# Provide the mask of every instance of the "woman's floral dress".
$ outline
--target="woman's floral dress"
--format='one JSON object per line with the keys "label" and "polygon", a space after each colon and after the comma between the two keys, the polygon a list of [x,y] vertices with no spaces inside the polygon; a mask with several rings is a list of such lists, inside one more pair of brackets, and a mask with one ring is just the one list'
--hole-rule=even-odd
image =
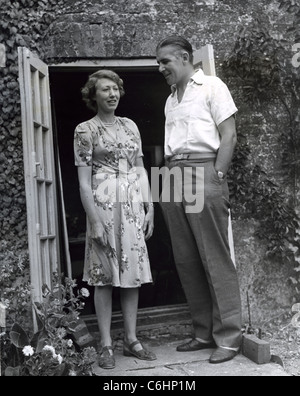
{"label": "woman's floral dress", "polygon": [[126,118],[116,117],[117,136],[97,116],[79,125],[75,128],[74,143],[75,165],[79,167],[92,167],[92,188],[95,204],[99,211],[99,215],[104,224],[108,239],[108,243],[105,247],[92,240],[90,221],[87,217],[87,227],[85,260],[83,280],[94,286],[103,286],[110,285],[123,288],[136,288],[146,283],[152,283],[152,279],[147,248],[144,237],[143,226],[145,217],[144,204],[141,191],[140,175],[135,167],[137,158],[143,156],[139,130],[134,122]]}

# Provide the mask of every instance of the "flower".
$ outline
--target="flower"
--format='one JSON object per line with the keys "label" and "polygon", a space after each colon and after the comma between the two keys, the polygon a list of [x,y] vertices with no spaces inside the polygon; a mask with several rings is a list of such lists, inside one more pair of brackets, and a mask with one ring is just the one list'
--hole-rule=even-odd
{"label": "flower", "polygon": [[75,279],[66,278],[66,282],[67,286],[71,286],[69,287],[74,288],[77,286],[77,280]]}
{"label": "flower", "polygon": [[84,288],[82,288],[81,291],[82,296],[87,298],[88,297],[90,296],[90,293],[88,289]]}
{"label": "flower", "polygon": [[56,358],[57,356],[55,350],[53,346],[46,345],[45,347],[44,345],[43,351],[48,351],[52,353],[53,358]]}
{"label": "flower", "polygon": [[27,346],[25,346],[22,351],[24,355],[28,357],[28,356],[32,356],[34,353],[34,349],[29,345]]}
{"label": "flower", "polygon": [[57,361],[58,359],[59,364],[61,364],[63,360],[62,356],[59,354],[57,356],[56,354]]}
{"label": "flower", "polygon": [[61,327],[57,329],[56,332],[57,336],[59,339],[63,339],[67,334],[67,332],[65,328]]}
{"label": "flower", "polygon": [[97,353],[94,347],[86,347],[83,351],[83,359],[87,361],[95,361],[97,358]]}
{"label": "flower", "polygon": [[[94,375],[93,367],[98,358],[96,350],[92,349],[83,350],[76,340],[71,339],[69,335],[74,332],[74,327],[79,319],[80,312],[83,308],[83,302],[84,298],[90,295],[89,290],[85,288],[74,291],[76,282],[68,279],[62,283],[58,277],[54,277],[52,289],[44,287],[44,301],[40,303],[35,303],[36,312],[39,318],[44,324],[44,330],[32,335],[18,323],[14,323],[9,340],[10,344],[15,346],[18,359],[19,366],[15,367],[16,363],[16,356],[11,356],[7,355],[5,362],[7,367],[13,367],[20,376],[49,376],[64,375],[77,376]],[[19,340],[25,338],[25,333],[27,341],[21,346]],[[21,288],[19,295],[23,298]],[[13,333],[16,337],[11,337]],[[36,349],[35,346],[42,347]]]}

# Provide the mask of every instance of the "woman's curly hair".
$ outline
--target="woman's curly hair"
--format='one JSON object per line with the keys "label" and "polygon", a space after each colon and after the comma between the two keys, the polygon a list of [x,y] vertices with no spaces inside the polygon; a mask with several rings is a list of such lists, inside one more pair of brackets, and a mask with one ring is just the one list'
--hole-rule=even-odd
{"label": "woman's curly hair", "polygon": [[118,74],[110,70],[100,70],[90,75],[88,80],[84,87],[81,90],[83,100],[86,104],[88,108],[97,113],[98,109],[96,101],[95,102],[96,86],[98,80],[105,78],[110,80],[117,84],[120,92],[121,97],[125,95],[124,85],[123,81]]}

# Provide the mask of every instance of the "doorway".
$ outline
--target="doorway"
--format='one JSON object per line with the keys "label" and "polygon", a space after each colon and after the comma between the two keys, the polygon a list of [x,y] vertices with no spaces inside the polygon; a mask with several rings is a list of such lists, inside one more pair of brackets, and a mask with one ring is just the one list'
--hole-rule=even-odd
{"label": "doorway", "polygon": [[[77,170],[74,164],[73,139],[75,127],[80,123],[93,117],[93,113],[87,109],[81,98],[80,90],[86,82],[90,74],[98,69],[68,67],[65,71],[57,67],[50,67],[50,87],[56,127],[56,138],[61,169],[64,200],[66,215],[72,271],[72,277],[77,280],[79,287],[87,287],[92,295],[86,305],[83,315],[94,315],[93,296],[93,289],[82,282],[85,242],[86,217],[80,200]],[[154,68],[113,68],[124,81],[125,95],[121,100],[116,115],[131,118],[138,126],[141,134],[143,147],[145,167],[150,175],[151,167],[163,166],[164,122],[164,108],[165,102],[170,93],[170,89],[165,82],[162,76]],[[155,229],[153,237],[147,242],[154,284],[142,286],[140,293],[140,308],[146,308],[186,303],[184,294],[175,268],[169,236],[158,204],[155,204]],[[113,308],[115,312],[120,310],[119,297],[119,290],[114,289]]]}

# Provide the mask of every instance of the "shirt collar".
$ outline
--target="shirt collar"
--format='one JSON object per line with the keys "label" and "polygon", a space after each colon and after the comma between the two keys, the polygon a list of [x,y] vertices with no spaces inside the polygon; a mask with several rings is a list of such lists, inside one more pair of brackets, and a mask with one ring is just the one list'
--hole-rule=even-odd
{"label": "shirt collar", "polygon": [[[204,73],[202,69],[198,69],[193,76],[192,76],[188,85],[195,83],[198,85],[202,85],[204,82]],[[171,85],[172,96],[174,96],[177,90],[177,87],[175,83],[172,87]]]}

